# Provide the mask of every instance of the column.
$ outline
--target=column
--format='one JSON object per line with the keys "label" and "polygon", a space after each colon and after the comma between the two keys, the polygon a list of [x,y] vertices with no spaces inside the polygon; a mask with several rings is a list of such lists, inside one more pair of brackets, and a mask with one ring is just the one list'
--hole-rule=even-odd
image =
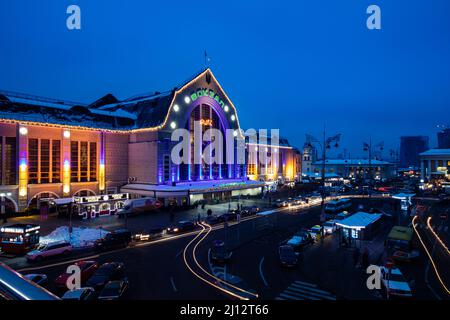
{"label": "column", "polygon": [[17,125],[17,133],[19,161],[19,182],[18,184],[19,188],[19,192],[18,201],[19,211],[23,211],[28,205],[28,196],[27,198],[28,190],[27,191],[28,183],[28,130],[26,126],[21,125]]}

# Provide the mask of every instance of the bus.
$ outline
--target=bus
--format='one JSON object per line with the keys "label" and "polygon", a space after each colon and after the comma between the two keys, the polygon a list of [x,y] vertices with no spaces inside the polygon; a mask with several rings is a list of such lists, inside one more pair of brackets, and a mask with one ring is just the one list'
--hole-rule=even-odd
{"label": "bus", "polygon": [[327,216],[327,217],[336,215],[341,212],[350,208],[352,204],[351,199],[347,198],[341,198],[343,199],[329,201],[326,205],[324,211]]}

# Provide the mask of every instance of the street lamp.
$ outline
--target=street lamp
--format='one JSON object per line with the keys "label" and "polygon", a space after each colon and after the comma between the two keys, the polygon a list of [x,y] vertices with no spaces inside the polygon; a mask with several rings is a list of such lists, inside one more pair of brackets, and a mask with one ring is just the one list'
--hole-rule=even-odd
{"label": "street lamp", "polygon": [[341,135],[340,133],[330,137],[326,138],[326,132],[324,126],[323,135],[323,140],[322,142],[318,139],[308,134],[306,136],[307,146],[312,147],[314,142],[320,146],[322,153],[322,165],[321,176],[322,182],[321,180],[322,188],[321,192],[322,200],[321,204],[323,207],[325,196],[325,170],[326,154],[326,150],[331,148],[332,146],[336,148],[339,147],[339,143]]}
{"label": "street lamp", "polygon": [[375,145],[372,145],[372,140],[370,136],[369,143],[365,142],[363,142],[363,151],[368,151],[369,155],[369,181],[370,181],[368,193],[369,193],[369,197],[371,196],[370,187],[371,189],[373,183],[372,168],[372,153],[374,150],[378,150],[382,151],[384,148],[384,142],[381,142]]}

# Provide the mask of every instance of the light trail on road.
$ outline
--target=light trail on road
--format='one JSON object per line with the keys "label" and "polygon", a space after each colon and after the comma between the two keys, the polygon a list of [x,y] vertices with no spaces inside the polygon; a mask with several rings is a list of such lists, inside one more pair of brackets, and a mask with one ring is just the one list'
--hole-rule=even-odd
{"label": "light trail on road", "polygon": [[202,230],[191,240],[185,248],[183,252],[183,256],[184,262],[189,271],[198,278],[207,284],[221,291],[239,299],[244,300],[249,300],[249,299],[233,292],[225,289],[219,286],[205,278],[200,275],[194,271],[187,261],[186,254],[188,249],[190,245],[196,241],[206,229],[203,225]]}
{"label": "light trail on road", "polygon": [[445,249],[446,253],[450,255],[450,252],[448,248],[438,235],[434,230],[431,224],[431,217],[428,217],[427,221],[427,225],[430,230],[436,239],[441,245],[444,249]]}
{"label": "light trail on road", "polygon": [[217,281],[226,285],[241,292],[251,295],[257,298],[259,296],[256,294],[241,288],[233,285],[224,280],[217,277],[203,268],[198,261],[196,257],[196,250],[199,244],[204,241],[211,231],[212,229],[210,225],[206,224],[205,225],[209,228],[207,232],[200,241],[198,241],[194,247],[193,252],[193,257],[195,262],[200,269],[207,274]]}
{"label": "light trail on road", "polygon": [[428,249],[422,239],[417,229],[417,225],[415,222],[417,218],[417,216],[415,216],[412,221],[412,223],[414,230],[418,237],[423,247],[431,262],[435,273],[439,282],[446,292],[448,294],[450,294],[450,291],[445,284],[442,279],[434,261]]}

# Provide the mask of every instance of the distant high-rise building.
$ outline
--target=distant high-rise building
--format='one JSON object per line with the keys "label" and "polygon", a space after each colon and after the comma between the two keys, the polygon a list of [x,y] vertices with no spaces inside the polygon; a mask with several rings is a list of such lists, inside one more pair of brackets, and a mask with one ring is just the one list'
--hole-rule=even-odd
{"label": "distant high-rise building", "polygon": [[400,167],[407,167],[412,166],[419,167],[419,154],[429,149],[429,136],[402,136],[400,146]]}
{"label": "distant high-rise building", "polygon": [[449,149],[450,147],[450,128],[447,128],[437,133],[438,147],[438,149]]}

